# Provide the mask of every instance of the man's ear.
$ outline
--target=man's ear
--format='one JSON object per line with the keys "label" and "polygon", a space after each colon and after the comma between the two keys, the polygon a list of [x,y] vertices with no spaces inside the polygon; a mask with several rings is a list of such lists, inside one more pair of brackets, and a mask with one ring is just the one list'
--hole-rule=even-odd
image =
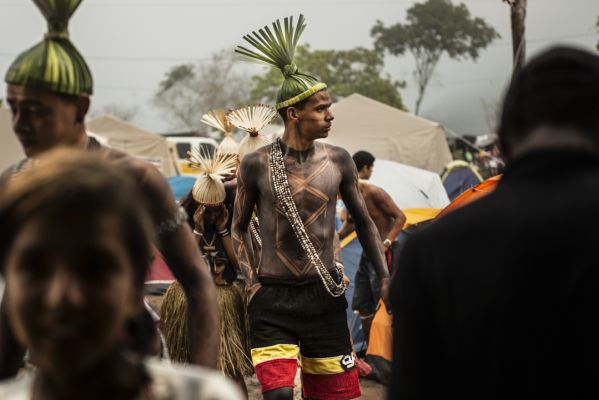
{"label": "man's ear", "polygon": [[79,123],[83,123],[85,119],[85,117],[89,110],[90,106],[90,100],[89,96],[85,95],[82,95],[77,97],[76,104],[77,109],[76,112],[76,122]]}
{"label": "man's ear", "polygon": [[290,107],[287,108],[287,120],[294,121],[296,121],[298,118],[298,110],[295,108],[290,106]]}

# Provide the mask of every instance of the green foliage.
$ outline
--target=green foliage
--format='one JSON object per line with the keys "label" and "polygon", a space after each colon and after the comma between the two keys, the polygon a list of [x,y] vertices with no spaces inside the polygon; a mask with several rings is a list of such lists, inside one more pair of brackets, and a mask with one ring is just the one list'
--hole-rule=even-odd
{"label": "green foliage", "polygon": [[165,75],[165,79],[159,83],[160,93],[165,92],[174,87],[177,83],[191,80],[195,77],[194,68],[193,64],[182,64],[184,65],[173,66]]}
{"label": "green foliage", "polygon": [[[401,82],[394,81],[387,75],[383,76],[384,61],[382,55],[372,50],[361,48],[341,51],[331,50],[310,50],[309,45],[296,47],[295,61],[303,69],[318,77],[328,85],[328,89],[334,102],[341,97],[346,97],[356,92],[398,108],[404,109],[399,89],[405,85]],[[284,79],[283,75],[273,67],[264,74],[252,76],[254,85],[250,94],[253,102],[272,103]]]}
{"label": "green foliage", "polygon": [[407,10],[406,22],[386,27],[379,20],[370,32],[375,41],[375,48],[382,53],[387,52],[392,55],[397,56],[410,52],[414,56],[416,64],[415,75],[419,91],[419,95],[416,105],[416,114],[418,114],[425,91],[437,65],[441,57],[445,53],[451,58],[457,60],[470,59],[475,60],[479,57],[480,51],[484,49],[494,40],[500,36],[494,28],[478,17],[472,17],[467,7],[463,3],[456,6],[452,4],[450,0],[428,0],[423,3],[417,3]]}
{"label": "green foliage", "polygon": [[233,108],[247,104],[249,90],[247,77],[235,70],[236,61],[233,50],[225,50],[212,55],[211,59],[198,65],[184,64],[172,67],[165,75],[164,79],[160,83],[153,100],[154,104],[165,112],[166,117],[170,120],[172,129],[181,129],[199,132],[206,132],[206,126],[200,122],[202,115],[210,110],[217,108]]}

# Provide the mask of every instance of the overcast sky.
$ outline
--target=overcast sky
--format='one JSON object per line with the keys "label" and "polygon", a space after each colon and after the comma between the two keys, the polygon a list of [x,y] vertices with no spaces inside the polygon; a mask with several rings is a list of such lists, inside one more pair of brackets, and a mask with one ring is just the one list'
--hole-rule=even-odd
{"label": "overcast sky", "polygon": [[[388,25],[404,20],[406,10],[417,1],[396,0],[84,0],[72,19],[70,26],[72,40],[90,64],[95,80],[95,91],[92,108],[98,110],[110,103],[140,108],[134,123],[152,131],[163,132],[170,128],[162,113],[151,105],[151,99],[165,73],[171,66],[187,62],[198,62],[209,57],[213,52],[240,44],[243,35],[280,17],[302,13],[306,16],[308,26],[302,38],[302,43],[308,43],[315,49],[347,49],[359,46],[372,47],[370,29],[378,18]],[[454,62],[445,57],[441,62],[429,87],[422,106],[423,116],[443,123],[453,131],[463,134],[481,134],[489,132],[490,117],[500,100],[511,69],[511,43],[509,7],[499,0],[463,0],[473,15],[482,17],[499,31],[502,37],[483,52],[477,61]],[[593,50],[599,38],[595,26],[599,13],[599,0],[529,0],[527,25],[528,55],[533,54],[554,44],[566,43]],[[0,69],[2,76],[16,55],[40,40],[46,30],[45,21],[31,0],[0,0]],[[416,94],[412,76],[414,60],[408,54],[400,58],[388,57],[385,69],[393,78],[406,81],[408,85],[401,93],[407,107],[413,110]],[[0,98],[5,92],[5,84],[0,82]]]}

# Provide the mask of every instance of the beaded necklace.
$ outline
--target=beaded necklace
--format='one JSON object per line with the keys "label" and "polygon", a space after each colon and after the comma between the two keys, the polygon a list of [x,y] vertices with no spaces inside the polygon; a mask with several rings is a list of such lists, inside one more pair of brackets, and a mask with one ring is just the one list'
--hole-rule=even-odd
{"label": "beaded necklace", "polygon": [[249,226],[251,233],[259,247],[262,248],[262,243],[261,238],[259,232],[259,222],[258,217],[254,216],[251,220]]}
{"label": "beaded necklace", "polygon": [[[340,283],[336,283],[320,258],[315,248],[306,231],[292,196],[283,157],[280,140],[279,138],[271,144],[271,153],[269,159],[270,168],[272,172],[272,177],[275,195],[281,204],[285,215],[291,226],[303,250],[307,255],[311,263],[315,268],[325,288],[330,295],[334,297],[339,297],[343,295],[346,289],[346,286],[342,279]],[[336,266],[337,271],[341,277],[343,276],[339,266]]]}

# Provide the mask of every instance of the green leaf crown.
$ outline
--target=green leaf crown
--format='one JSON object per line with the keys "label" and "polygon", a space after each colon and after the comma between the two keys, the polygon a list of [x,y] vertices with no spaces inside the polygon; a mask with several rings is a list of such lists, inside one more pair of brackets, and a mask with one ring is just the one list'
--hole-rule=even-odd
{"label": "green leaf crown", "polygon": [[43,40],[31,48],[20,54],[10,66],[5,76],[5,83],[28,86],[61,94],[73,95],[92,94],[93,90],[93,81],[90,69],[82,56],[71,42],[69,38],[68,27],[68,21],[83,0],[33,0],[42,13],[48,24],[48,30]]}
{"label": "green leaf crown", "polygon": [[270,65],[279,69],[284,77],[284,81],[277,95],[276,109],[279,110],[300,102],[311,96],[315,93],[328,87],[311,75],[300,71],[293,61],[296,47],[300,37],[306,27],[305,18],[300,14],[297,25],[294,25],[293,17],[286,17],[282,24],[279,19],[272,23],[272,31],[268,25],[242,38],[254,48],[253,50],[237,45],[236,52],[249,59]]}

